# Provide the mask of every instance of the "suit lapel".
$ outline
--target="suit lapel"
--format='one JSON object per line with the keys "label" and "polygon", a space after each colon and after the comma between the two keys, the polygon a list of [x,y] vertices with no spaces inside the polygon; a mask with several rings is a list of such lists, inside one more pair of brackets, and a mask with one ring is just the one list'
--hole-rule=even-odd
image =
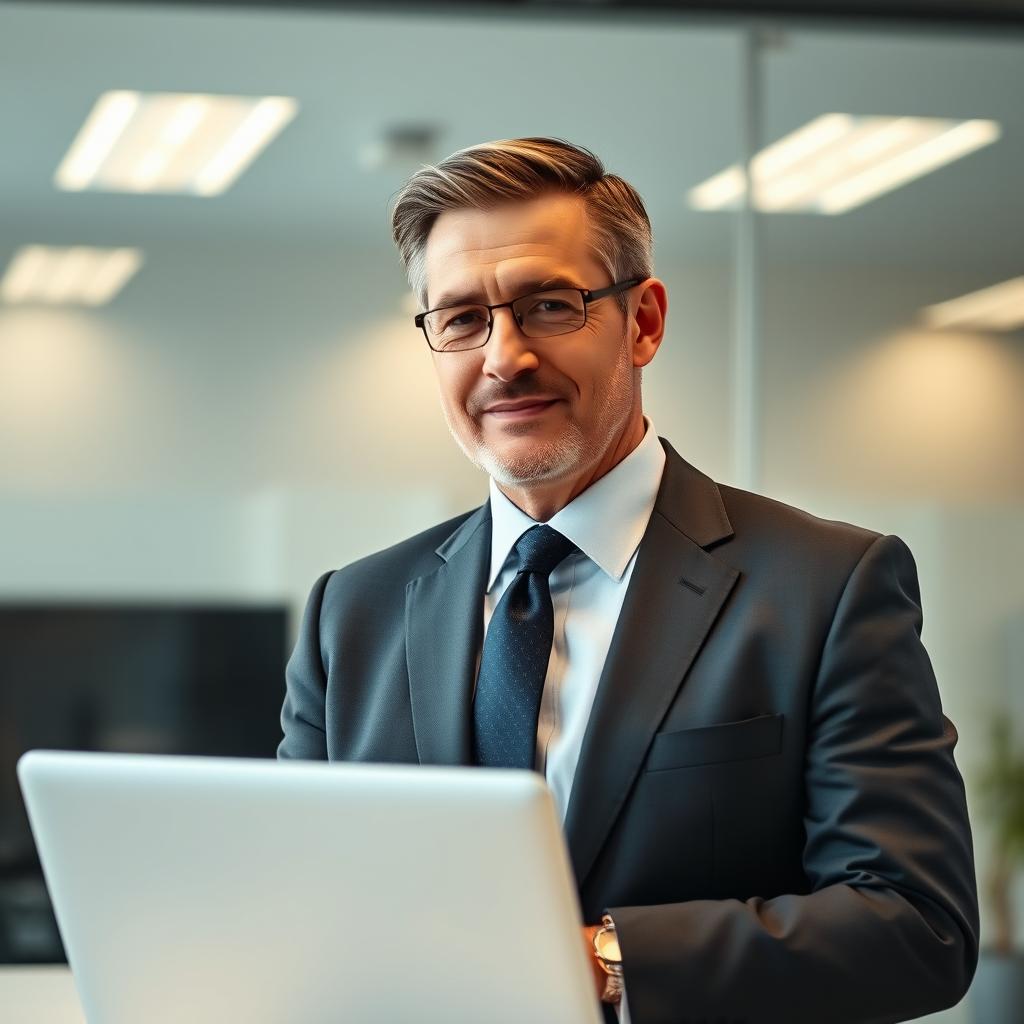
{"label": "suit lapel", "polygon": [[406,589],[406,652],[415,739],[420,763],[456,765],[471,763],[471,703],[476,655],[483,640],[483,595],[490,558],[490,510],[488,502],[472,513],[436,551],[444,561],[436,570],[408,582]]}
{"label": "suit lapel", "polygon": [[740,573],[703,549],[733,533],[716,483],[681,458],[663,438],[667,459],[654,510],[642,540],[584,736],[565,821],[565,832],[578,885],[582,886],[627,797],[654,736]]}

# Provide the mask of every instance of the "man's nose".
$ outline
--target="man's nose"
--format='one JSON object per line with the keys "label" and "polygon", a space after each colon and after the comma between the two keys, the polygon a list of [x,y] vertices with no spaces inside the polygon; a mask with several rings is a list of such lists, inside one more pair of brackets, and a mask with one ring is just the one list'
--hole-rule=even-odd
{"label": "man's nose", "polygon": [[485,356],[483,370],[485,374],[508,381],[523,372],[536,369],[540,362],[532,348],[534,341],[522,333],[511,307],[502,307],[491,312],[494,319],[491,334],[484,349]]}

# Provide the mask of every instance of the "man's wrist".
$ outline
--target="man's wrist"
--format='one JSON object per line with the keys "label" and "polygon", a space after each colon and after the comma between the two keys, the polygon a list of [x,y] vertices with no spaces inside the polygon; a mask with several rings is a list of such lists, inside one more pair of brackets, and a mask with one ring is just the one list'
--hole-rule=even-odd
{"label": "man's wrist", "polygon": [[600,925],[593,934],[593,949],[595,958],[605,975],[605,986],[601,996],[601,1001],[612,1004],[618,1004],[622,998],[623,988],[623,971],[621,954],[614,922],[610,916],[605,914]]}

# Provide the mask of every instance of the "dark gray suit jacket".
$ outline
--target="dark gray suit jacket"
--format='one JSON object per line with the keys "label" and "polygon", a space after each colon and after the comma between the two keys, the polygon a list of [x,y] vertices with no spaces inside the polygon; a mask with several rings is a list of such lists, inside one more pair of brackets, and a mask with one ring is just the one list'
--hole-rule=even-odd
{"label": "dark gray suit jacket", "polygon": [[[587,727],[564,827],[586,923],[609,911],[617,923],[633,1024],[884,1024],[924,1015],[956,1003],[967,990],[978,958],[978,910],[971,837],[962,779],[952,757],[958,733],[943,713],[930,660],[920,640],[922,617],[915,561],[901,539],[814,516],[757,494],[718,484],[686,462],[663,440],[668,459],[652,517],[644,535]],[[279,758],[436,764],[470,764],[472,676],[483,633],[483,595],[490,554],[489,503],[319,579],[312,590],[288,672]]]}

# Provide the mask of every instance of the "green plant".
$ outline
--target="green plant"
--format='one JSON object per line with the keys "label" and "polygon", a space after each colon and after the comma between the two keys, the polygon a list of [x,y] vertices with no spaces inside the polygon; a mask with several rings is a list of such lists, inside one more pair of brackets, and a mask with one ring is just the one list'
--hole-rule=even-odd
{"label": "green plant", "polygon": [[1012,886],[1016,873],[1024,863],[1024,749],[1015,748],[1010,721],[1004,716],[997,716],[992,722],[989,755],[982,768],[978,783],[978,791],[984,813],[993,828],[993,849],[986,891],[995,927],[994,951],[1008,956],[1014,951],[1015,926],[1013,916]]}

